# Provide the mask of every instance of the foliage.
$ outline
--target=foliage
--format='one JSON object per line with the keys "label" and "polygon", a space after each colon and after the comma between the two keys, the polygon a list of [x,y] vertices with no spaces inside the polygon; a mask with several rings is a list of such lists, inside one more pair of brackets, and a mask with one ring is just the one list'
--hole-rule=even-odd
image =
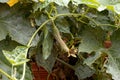
{"label": "foliage", "polygon": [[[1,41],[0,42],[1,46],[0,44],[0,65],[1,63],[0,68],[1,69],[8,73],[9,74],[11,74],[11,71],[12,67],[10,66],[12,66],[7,60],[4,55],[3,56],[2,50],[5,50],[12,51],[15,47],[20,46],[22,46],[20,44],[15,41],[11,40],[10,41],[9,38],[5,39]],[[19,78],[20,78],[21,75],[22,77],[22,71],[23,67],[21,66],[20,65],[18,69],[17,68],[16,77]],[[32,80],[32,76],[30,76],[31,74],[30,70],[27,66],[27,70],[26,75],[28,76],[25,76],[25,79],[28,80]],[[7,77],[3,75],[2,78],[4,80],[9,80]],[[17,67],[18,67],[18,66],[14,66]]]}
{"label": "foliage", "polygon": [[[49,73],[53,74],[55,70],[59,72],[61,70],[59,75],[59,77],[55,71],[55,75],[61,79],[63,78],[61,76],[68,76],[68,74],[65,74],[64,69],[60,69],[63,65],[60,68],[59,64],[56,66],[57,62],[58,61],[65,65],[71,69],[75,71],[75,73],[79,79],[84,79],[84,80],[92,78],[92,80],[97,80],[101,79],[106,80],[119,80],[120,70],[120,58],[119,54],[120,50],[119,51],[120,42],[119,44],[120,38],[119,34],[120,32],[120,22],[119,18],[120,10],[119,8],[120,4],[119,0],[62,0],[7,0],[0,0],[0,28],[0,64],[2,64],[0,67],[0,72],[4,74],[3,79],[7,80],[6,76],[12,80],[16,80],[20,78],[20,80],[32,80],[32,77],[28,68],[28,65],[25,65],[27,61],[35,59],[38,65],[44,67]],[[71,58],[69,57],[74,57],[78,59],[75,63],[73,58],[72,60],[75,64],[74,65],[70,63]],[[59,57],[67,53],[67,57]],[[110,43],[103,43],[106,41],[110,41]],[[25,71],[27,71],[26,74],[28,76],[25,76]],[[23,65],[23,72],[21,69]],[[7,67],[9,70],[5,70]],[[10,75],[10,69],[12,74]],[[56,70],[55,66],[58,68]],[[13,73],[16,72],[18,73]],[[27,66],[27,70],[26,67]]]}
{"label": "foliage", "polygon": [[24,63],[29,61],[30,60],[26,59],[26,55],[28,51],[28,48],[27,47],[19,46],[15,48],[12,52],[4,50],[3,49],[3,53],[5,56],[7,60],[8,58],[8,62],[9,60],[11,64],[15,66],[20,65]]}
{"label": "foliage", "polygon": [[107,72],[112,74],[112,78],[116,80],[120,78],[120,77],[115,75],[119,75],[120,73],[119,65],[120,67],[119,63],[120,64],[119,62],[120,60],[119,56],[120,58],[119,51],[119,47],[118,49],[119,45],[119,39],[120,39],[119,35],[116,34],[119,34],[120,30],[119,28],[118,30],[113,33],[113,36],[111,36],[112,43],[113,45],[110,50],[111,51],[107,53],[109,53],[109,57],[108,62],[106,65],[107,69]]}

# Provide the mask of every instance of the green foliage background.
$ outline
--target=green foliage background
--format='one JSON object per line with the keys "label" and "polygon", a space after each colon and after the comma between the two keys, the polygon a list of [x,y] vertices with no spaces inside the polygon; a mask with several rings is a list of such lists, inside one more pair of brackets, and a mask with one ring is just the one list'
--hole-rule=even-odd
{"label": "green foliage background", "polygon": [[[39,65],[43,67],[50,73],[51,73],[53,67],[56,60],[58,54],[63,53],[60,51],[54,46],[58,46],[55,41],[55,34],[53,30],[53,25],[51,21],[53,20],[55,24],[61,35],[61,39],[66,38],[69,40],[66,43],[66,44],[70,50],[71,46],[71,45],[75,47],[73,48],[78,50],[77,54],[80,59],[82,55],[83,62],[81,64],[81,62],[73,66],[75,72],[79,79],[84,79],[88,77],[90,77],[94,74],[98,76],[93,78],[95,79],[93,80],[110,80],[114,79],[115,80],[119,80],[120,76],[120,53],[119,55],[120,49],[119,50],[120,44],[120,34],[119,36],[120,31],[119,26],[120,28],[120,15],[119,17],[120,11],[120,1],[118,0],[46,0],[43,2],[41,2],[37,0],[21,0],[16,4],[14,6],[10,7],[6,4],[7,0],[0,0],[0,55],[0,69],[2,69],[9,74],[10,74],[11,65],[6,59],[2,52],[2,50],[8,50],[12,51],[15,47],[21,45],[26,46],[28,45],[26,44],[30,42],[32,35],[34,39],[33,39],[31,44],[29,44],[29,48],[33,47],[36,48],[36,60],[38,64]],[[106,39],[107,35],[107,32],[110,32],[110,39],[112,43],[112,45],[110,48],[106,49],[103,44]],[[26,73],[25,80],[32,80],[32,76],[30,72],[30,69],[26,69],[28,73]],[[77,38],[80,43],[76,46],[73,44]],[[18,71],[17,77],[19,78],[21,73],[21,66]],[[28,55],[30,59],[33,55],[33,53],[29,52]],[[5,36],[9,35],[11,38],[9,39]],[[7,79],[4,75],[3,80],[7,80]],[[106,60],[105,61],[103,60],[107,57],[104,55],[108,56]],[[84,55],[89,55],[88,57],[84,57]],[[35,31],[37,32],[39,33],[35,33]],[[7,70],[4,69],[7,68]]]}

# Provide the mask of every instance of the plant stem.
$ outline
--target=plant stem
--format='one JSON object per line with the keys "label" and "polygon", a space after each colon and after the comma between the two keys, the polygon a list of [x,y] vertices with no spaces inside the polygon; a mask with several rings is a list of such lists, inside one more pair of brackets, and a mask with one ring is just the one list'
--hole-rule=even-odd
{"label": "plant stem", "polygon": [[30,39],[27,45],[27,47],[30,47],[32,41],[38,32],[44,25],[50,21],[52,20],[50,19],[49,19],[45,21],[34,33]]}
{"label": "plant stem", "polygon": [[[23,65],[23,71],[22,76],[20,80],[24,80],[26,69],[26,61]],[[26,53],[25,58],[27,58],[27,54]],[[29,48],[28,45],[27,47]]]}
{"label": "plant stem", "polygon": [[47,76],[47,80],[49,80],[50,74],[50,72]]}
{"label": "plant stem", "polygon": [[11,75],[13,78],[13,66],[12,64]]}
{"label": "plant stem", "polygon": [[[22,76],[20,80],[24,80],[26,69],[26,61],[23,65],[23,71]],[[25,58],[27,58],[27,54],[26,53]],[[28,48],[29,48],[29,47],[28,46]]]}
{"label": "plant stem", "polygon": [[11,80],[17,80],[17,79],[12,77],[1,69],[0,68],[0,72],[4,74],[6,76]]}
{"label": "plant stem", "polygon": [[20,80],[24,80],[26,68],[26,63],[24,63],[23,66],[23,72],[22,76]]}

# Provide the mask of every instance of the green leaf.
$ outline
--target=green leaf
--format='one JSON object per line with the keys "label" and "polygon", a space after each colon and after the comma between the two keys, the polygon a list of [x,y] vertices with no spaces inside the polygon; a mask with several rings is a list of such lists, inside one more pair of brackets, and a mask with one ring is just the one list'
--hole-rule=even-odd
{"label": "green leaf", "polygon": [[120,46],[120,34],[119,36],[120,32],[120,29],[116,30],[118,31],[115,31],[111,37],[112,42],[112,46],[109,51],[108,56],[109,56],[108,61],[108,63],[104,66],[107,67],[107,73],[108,73],[112,74],[112,78],[115,80],[119,80],[120,78],[119,74],[120,76],[120,53],[119,55],[120,49],[119,50]]}
{"label": "green leaf", "polygon": [[[11,65],[3,54],[2,51],[3,50],[11,51],[18,46],[20,46],[22,45],[14,41],[5,40],[1,40],[3,41],[0,41],[0,69],[4,70],[4,71],[10,75],[11,75],[11,68],[12,70],[11,66],[13,65]],[[33,80],[32,77],[32,73],[31,75],[30,68],[29,70],[27,66],[26,71],[26,73],[25,80]],[[16,73],[17,77],[21,77],[22,76],[23,66],[21,65],[18,69],[17,67],[17,72]],[[5,80],[9,80],[7,77],[2,74],[2,79]]]}
{"label": "green leaf", "polygon": [[[58,6],[60,7],[55,9],[59,9],[59,8],[64,10],[60,11],[62,10],[59,11],[60,13],[64,11],[65,11],[65,10],[68,6],[68,2],[69,4],[70,0],[45,0],[44,3],[38,2],[34,3],[33,9],[34,11],[32,12],[36,12],[37,10],[41,10],[40,11],[44,8],[48,7],[49,5],[50,4],[54,2],[55,3],[58,5],[57,8]],[[68,11],[68,10],[67,9],[67,11]]]}
{"label": "green leaf", "polygon": [[[52,48],[52,52],[51,50],[52,54],[49,55],[47,59],[44,58],[44,53],[42,53],[43,51],[42,50],[42,46],[44,37],[43,32],[40,36],[40,40],[38,44],[37,48],[36,61],[39,66],[41,66],[47,70],[47,72],[51,73],[53,67],[56,60],[57,55],[61,52],[59,51],[58,50],[57,46],[53,46]],[[47,43],[47,45],[48,45],[48,44]]]}
{"label": "green leaf", "polygon": [[[117,27],[113,25],[113,24],[115,20],[113,17],[114,17],[114,13],[110,13],[112,12],[110,11],[105,10],[101,12],[96,11],[98,12],[94,13],[92,11],[89,13],[88,14],[89,17],[92,18],[89,22],[89,24],[88,22],[89,26],[93,27],[97,27],[98,26],[102,28],[104,30],[108,31],[112,31]],[[113,20],[110,19],[111,17],[112,19]]]}
{"label": "green leaf", "polygon": [[[70,0],[54,0],[54,1],[54,2],[60,6],[66,6],[67,7]],[[51,0],[52,2],[53,0]]]}
{"label": "green leaf", "polygon": [[[4,39],[5,39],[5,38],[7,34],[7,29],[5,27],[1,27],[0,25],[0,41]],[[1,20],[0,22],[1,24]],[[2,23],[1,25],[3,25]]]}
{"label": "green leaf", "polygon": [[59,5],[56,6],[57,14],[61,14],[70,13],[68,8],[64,6],[57,6]]}
{"label": "green leaf", "polygon": [[65,33],[70,33],[70,29],[69,26],[70,26],[66,19],[64,17],[60,17],[58,18],[57,18],[55,22],[57,27],[58,27],[59,31]]}
{"label": "green leaf", "polygon": [[120,73],[120,61],[119,63],[120,59],[118,59],[110,54],[114,54],[115,53],[110,53],[109,57],[108,62],[105,66],[107,68],[106,72],[111,74],[112,75],[112,79],[117,80],[119,80],[120,79],[120,75],[119,77]]}
{"label": "green leaf", "polygon": [[43,3],[39,3],[41,2],[34,3],[33,8],[33,12],[36,12],[37,10],[41,10],[40,11],[44,8],[48,6],[50,4],[46,1]]}
{"label": "green leaf", "polygon": [[[33,75],[31,71],[30,66],[26,65],[26,69],[25,76],[24,80],[33,80]],[[18,66],[16,67],[18,72],[21,74],[19,75],[18,73],[17,76],[18,80],[21,78],[22,73],[23,69],[23,65]]]}
{"label": "green leaf", "polygon": [[45,60],[49,57],[52,52],[51,53],[53,46],[53,39],[50,33],[50,31],[49,33],[47,27],[44,27],[44,38],[42,46],[43,57]]}
{"label": "green leaf", "polygon": [[91,52],[99,50],[102,46],[102,43],[104,39],[104,36],[102,36],[106,34],[105,33],[102,29],[98,27],[94,28],[86,26],[86,27],[82,32],[81,36],[82,40],[81,44],[79,45],[78,52],[84,52],[91,53]]}
{"label": "green leaf", "polygon": [[113,0],[115,1],[111,0],[95,0],[98,1],[99,5],[98,7],[95,7],[99,10],[97,11],[102,11],[106,9],[110,10],[117,13],[118,14],[120,14],[120,9],[119,8],[120,4],[119,6],[120,2],[119,0]]}
{"label": "green leaf", "polygon": [[82,0],[82,4],[83,3],[91,7],[96,8],[99,6],[99,2],[96,0]]}
{"label": "green leaf", "polygon": [[39,26],[49,18],[46,16],[47,15],[41,14],[38,12],[39,13],[36,12],[35,16],[34,14],[35,18],[35,21],[38,26]]}
{"label": "green leaf", "polygon": [[92,65],[95,61],[101,57],[101,54],[104,54],[100,51],[103,51],[101,49],[99,50],[96,52],[95,51],[95,55],[91,56],[84,60],[84,63],[90,67],[93,68]]}
{"label": "green leaf", "polygon": [[5,3],[9,1],[10,0],[0,0],[0,3]]}
{"label": "green leaf", "polygon": [[86,65],[84,65],[79,63],[79,64],[76,65],[75,69],[75,73],[78,77],[78,79],[84,79],[91,76],[95,73],[95,71],[91,69],[91,68]]}
{"label": "green leaf", "polygon": [[82,4],[82,0],[72,0],[72,3],[76,5]]}
{"label": "green leaf", "polygon": [[51,3],[53,2],[59,5],[59,6],[63,6],[68,7],[68,4],[70,1],[77,6],[80,4],[85,4],[89,6],[90,7],[95,8],[99,11],[102,11],[106,9],[110,10],[117,13],[118,14],[120,14],[120,8],[119,10],[120,5],[120,1],[118,0],[113,1],[115,0],[53,0],[55,1],[51,0],[46,0],[44,1],[46,2],[42,3],[39,2],[35,3],[33,10],[34,8],[34,12],[38,10],[39,8],[40,10],[46,7]]}
{"label": "green leaf", "polygon": [[39,52],[36,56],[36,60],[38,65],[44,67],[42,68],[46,68],[44,69],[49,73],[53,72],[52,71],[52,69],[56,60],[57,56],[60,51],[57,51],[56,48],[53,48],[52,50],[52,54],[50,54],[48,58],[45,60],[43,57],[43,55],[40,51],[39,53],[40,49],[39,49],[38,53]]}
{"label": "green leaf", "polygon": [[98,8],[99,11],[99,7],[104,6],[105,8],[103,10],[107,8],[108,9],[114,11],[118,14],[120,14],[120,8],[119,10],[120,3],[119,5],[120,1],[118,0],[114,0],[116,1],[110,0],[98,0],[98,1],[100,5]]}
{"label": "green leaf", "polygon": [[10,52],[10,51],[3,50],[3,53],[7,59],[11,64],[15,66],[23,64],[29,61],[29,59],[26,59],[27,51],[28,53],[28,48],[24,46],[17,46],[14,50]]}
{"label": "green leaf", "polygon": [[[27,7],[22,8],[24,7],[22,7],[18,4],[15,6],[11,8],[8,6],[4,4],[5,5],[1,4],[0,5],[1,8],[0,9],[1,14],[0,12],[0,40],[6,39],[5,38],[5,37],[8,33],[12,38],[12,40],[14,40],[24,45],[26,45],[31,37],[35,30],[35,28],[32,28],[29,22],[25,16],[26,15],[28,15],[29,11],[29,10],[24,9]],[[38,40],[38,36],[36,36],[31,45],[31,46],[35,46],[36,45]],[[18,7],[19,6],[21,7]]]}
{"label": "green leaf", "polygon": [[114,6],[115,12],[119,14],[120,14],[120,10],[119,6],[120,8],[120,3],[119,3],[115,5]]}

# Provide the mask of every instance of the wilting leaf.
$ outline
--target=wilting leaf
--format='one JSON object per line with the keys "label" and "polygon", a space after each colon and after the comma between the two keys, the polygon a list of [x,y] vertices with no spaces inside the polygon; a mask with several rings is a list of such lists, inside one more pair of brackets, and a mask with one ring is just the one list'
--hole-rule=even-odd
{"label": "wilting leaf", "polygon": [[11,64],[15,66],[23,64],[29,61],[30,60],[26,59],[27,51],[28,53],[28,48],[24,46],[20,46],[16,47],[13,51],[10,52],[10,51],[3,50],[3,53],[7,59]]}

